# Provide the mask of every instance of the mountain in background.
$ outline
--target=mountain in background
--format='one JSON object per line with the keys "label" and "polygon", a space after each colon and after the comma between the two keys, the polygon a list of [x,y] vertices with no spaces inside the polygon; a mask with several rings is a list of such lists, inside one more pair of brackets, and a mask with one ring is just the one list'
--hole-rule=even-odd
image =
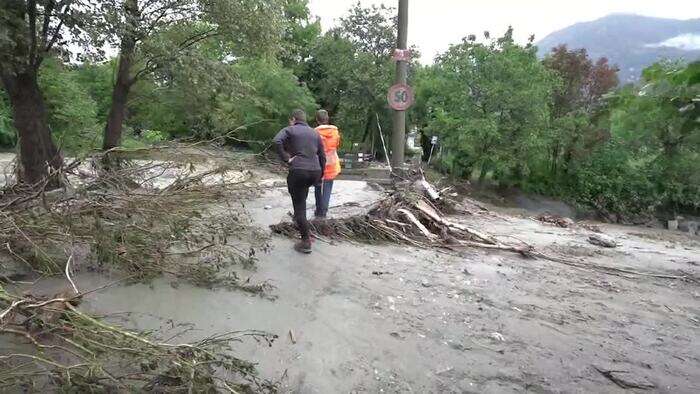
{"label": "mountain in background", "polygon": [[644,68],[662,59],[682,59],[689,61],[700,59],[700,19],[681,20],[657,18],[627,14],[613,14],[590,22],[578,23],[550,34],[538,42],[539,54],[542,58],[554,47],[565,43],[569,49],[585,48],[592,59],[607,57],[611,64],[617,65],[620,70],[619,75],[621,83],[633,82],[639,79]]}

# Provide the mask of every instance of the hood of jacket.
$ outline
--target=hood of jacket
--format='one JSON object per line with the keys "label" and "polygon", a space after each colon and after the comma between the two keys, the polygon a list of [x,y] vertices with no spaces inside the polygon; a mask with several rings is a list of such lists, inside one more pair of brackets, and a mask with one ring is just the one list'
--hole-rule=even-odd
{"label": "hood of jacket", "polygon": [[322,137],[326,138],[338,136],[338,129],[336,126],[332,125],[319,125],[316,129]]}

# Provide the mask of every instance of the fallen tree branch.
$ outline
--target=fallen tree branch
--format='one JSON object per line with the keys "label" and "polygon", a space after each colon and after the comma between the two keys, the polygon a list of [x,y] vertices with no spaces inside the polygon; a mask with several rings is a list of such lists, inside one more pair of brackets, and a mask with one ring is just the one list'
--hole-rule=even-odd
{"label": "fallen tree branch", "polygon": [[80,293],[75,283],[72,279],[70,275],[70,264],[73,258],[73,254],[71,253],[66,263],[65,270],[65,274],[67,279],[71,285],[76,295]]}
{"label": "fallen tree branch", "polygon": [[437,239],[437,236],[429,231],[411,212],[405,209],[398,209],[397,212],[401,213],[425,236],[428,240],[432,240]]}
{"label": "fallen tree branch", "polygon": [[[12,353],[0,356],[0,387],[19,387],[43,376],[51,379],[37,381],[72,391],[114,391],[114,384],[129,392],[149,391],[164,392],[196,391],[213,392],[224,382],[230,387],[242,392],[273,392],[276,388],[273,383],[257,378],[253,365],[230,355],[231,344],[248,337],[271,344],[277,337],[260,331],[237,331],[214,335],[195,342],[174,344],[157,340],[148,335],[127,330],[105,322],[81,311],[65,297],[56,297],[44,300],[34,298],[28,295],[16,296],[6,293],[0,286],[0,305],[11,302],[11,307],[5,309],[4,318],[12,311],[15,318],[0,325],[0,334],[25,337],[37,352]],[[41,335],[32,334],[26,327],[40,326],[43,330]],[[49,390],[48,386],[34,386],[39,391]],[[109,371],[108,367],[118,369],[119,375]]]}

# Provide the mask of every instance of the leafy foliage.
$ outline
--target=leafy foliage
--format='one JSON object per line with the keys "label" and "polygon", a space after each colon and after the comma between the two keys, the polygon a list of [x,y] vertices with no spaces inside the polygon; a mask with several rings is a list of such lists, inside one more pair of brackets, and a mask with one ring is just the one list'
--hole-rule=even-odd
{"label": "leafy foliage", "polygon": [[452,47],[438,59],[429,79],[424,83],[419,83],[419,92],[433,95],[422,99],[427,118],[425,129],[429,134],[441,136],[447,151],[444,164],[451,170],[461,175],[471,175],[475,170],[483,180],[490,172],[499,181],[509,184],[520,184],[530,172],[530,162],[543,154],[542,143],[548,124],[549,107],[554,79],[536,58],[536,49],[531,46],[523,47],[515,44],[510,29],[503,37],[479,43],[472,39],[466,39],[460,44]]}
{"label": "leafy foliage", "polygon": [[633,154],[637,161],[643,162],[650,173],[650,179],[655,184],[659,197],[659,204],[674,211],[700,208],[700,128],[700,61],[686,66],[681,64],[669,63],[658,63],[645,70],[643,74],[645,84],[641,89],[631,88],[624,90],[616,95],[617,102],[613,111],[611,129],[613,136],[624,144],[624,148]]}
{"label": "leafy foliage", "polygon": [[75,75],[56,59],[48,59],[42,66],[39,76],[39,83],[44,93],[49,114],[49,125],[59,146],[72,153],[92,149],[98,146],[99,135],[97,131],[97,104],[85,90],[76,80]]}
{"label": "leafy foliage", "polygon": [[333,114],[333,120],[344,131],[344,142],[367,142],[372,133],[376,131],[376,117],[379,116],[382,127],[386,132],[392,129],[387,110],[386,93],[393,79],[394,65],[390,58],[396,39],[394,10],[383,6],[362,7],[358,2],[349,11],[347,15],[340,20],[340,26],[331,30],[321,37],[311,51],[311,56],[304,71],[300,77],[314,94],[320,106]]}
{"label": "leafy foliage", "polygon": [[245,141],[255,140],[260,141],[266,146],[279,129],[287,124],[291,111],[296,108],[303,108],[311,115],[316,108],[315,98],[305,86],[299,84],[296,78],[290,70],[284,68],[279,64],[262,60],[252,60],[233,65],[233,71],[239,76],[241,80],[246,82],[251,90],[249,94],[241,97],[237,100],[233,100],[222,103],[219,113],[221,123],[227,125],[247,125],[241,134]]}
{"label": "leafy foliage", "polygon": [[308,7],[309,0],[285,0],[284,8],[285,24],[285,30],[282,39],[282,44],[278,57],[282,62],[283,66],[292,70],[297,75],[301,74],[306,63],[311,57],[311,50],[316,43],[321,34],[321,29],[320,18],[312,16]]}
{"label": "leafy foliage", "polygon": [[441,167],[454,175],[494,181],[501,186],[519,186],[531,191],[563,197],[585,207],[593,208],[611,220],[630,221],[640,215],[697,211],[700,206],[700,101],[698,97],[700,74],[699,64],[659,63],[645,70],[642,87],[628,86],[617,90],[617,70],[604,59],[592,60],[584,50],[570,50],[563,46],[558,47],[540,63],[536,58],[533,47],[513,44],[510,30],[504,37],[479,43],[473,35],[438,57],[436,65],[418,70],[416,86],[418,100],[412,119],[427,135],[440,135],[444,152],[440,160]]}

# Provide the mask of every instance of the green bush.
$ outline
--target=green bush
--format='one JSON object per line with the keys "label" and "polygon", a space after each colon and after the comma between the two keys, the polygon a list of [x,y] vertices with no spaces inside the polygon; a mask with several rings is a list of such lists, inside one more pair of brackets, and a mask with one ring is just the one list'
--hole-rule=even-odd
{"label": "green bush", "polygon": [[579,164],[569,190],[571,199],[579,203],[605,211],[618,214],[627,217],[652,213],[661,205],[662,201],[657,189],[655,182],[656,175],[648,162],[634,160],[623,145],[611,141],[593,153]]}
{"label": "green bush", "polygon": [[167,140],[167,135],[164,133],[160,131],[154,130],[144,130],[141,134],[142,138],[147,142],[151,144],[154,144],[162,142]]}

